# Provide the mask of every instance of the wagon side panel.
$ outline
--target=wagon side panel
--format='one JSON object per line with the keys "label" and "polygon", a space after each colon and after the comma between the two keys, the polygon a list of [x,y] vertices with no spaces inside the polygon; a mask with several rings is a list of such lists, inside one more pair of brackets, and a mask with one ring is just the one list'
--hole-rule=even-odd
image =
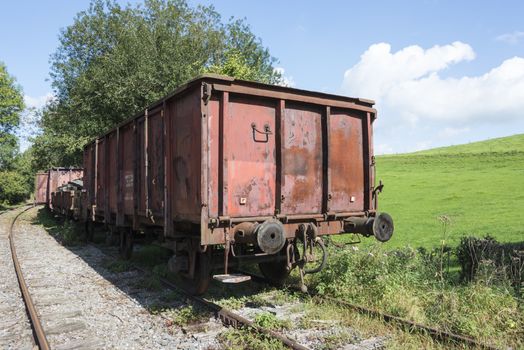
{"label": "wagon side panel", "polygon": [[35,204],[41,204],[46,202],[47,183],[48,179],[48,173],[46,172],[40,172],[42,173],[37,173],[35,177],[35,192],[34,196]]}
{"label": "wagon side panel", "polygon": [[329,157],[328,161],[330,174],[330,182],[328,211],[333,212],[343,212],[364,211],[365,186],[366,182],[365,175],[365,166],[364,156],[365,152],[364,132],[365,114],[354,111],[343,109],[331,109],[329,120]]}
{"label": "wagon side panel", "polygon": [[171,200],[172,216],[175,221],[188,221],[200,223],[201,204],[201,125],[200,90],[193,89],[174,100],[171,110],[171,119],[170,117],[172,136],[168,140],[172,157],[169,163],[169,171],[172,183],[171,191],[168,200]]}
{"label": "wagon side panel", "polygon": [[109,164],[108,163],[106,148],[107,142],[105,137],[98,141],[97,154],[97,160],[96,175],[97,179],[96,190],[96,211],[101,214],[103,213],[105,207],[106,199],[107,182],[106,171]]}
{"label": "wagon side panel", "polygon": [[150,210],[150,214],[157,218],[163,216],[164,198],[164,150],[163,125],[164,114],[163,109],[156,109],[158,110],[151,111],[148,116],[148,148],[148,163],[146,164],[148,172],[147,186],[148,196],[148,209]]}
{"label": "wagon side panel", "polygon": [[275,150],[275,125],[276,105],[274,100],[260,98],[252,96],[230,94],[228,104],[224,118],[223,132],[221,136],[224,140],[224,173],[224,201],[226,201],[225,215],[233,217],[243,217],[273,215],[275,210],[276,165]]}
{"label": "wagon side panel", "polygon": [[107,168],[108,174],[108,202],[109,212],[112,214],[116,214],[117,208],[117,185],[116,181],[118,177],[118,171],[117,166],[118,162],[117,157],[117,132],[113,132],[108,135],[107,141],[108,152],[107,150],[108,160]]}
{"label": "wagon side panel", "polygon": [[138,183],[136,194],[138,200],[137,205],[138,214],[145,215],[147,207],[146,204],[146,141],[145,137],[146,133],[146,124],[145,119],[142,117],[136,120],[136,139],[137,143],[136,148],[136,167],[137,185]]}
{"label": "wagon side panel", "polygon": [[281,125],[282,125],[281,133],[283,153],[282,160],[282,213],[287,215],[308,214],[322,213],[322,159],[323,155],[322,148],[322,129],[321,124],[323,111],[321,106],[310,105],[288,102],[283,112]]}
{"label": "wagon side panel", "polygon": [[134,213],[134,164],[134,157],[135,147],[133,141],[134,140],[133,133],[133,124],[130,123],[125,125],[120,128],[121,146],[122,150],[121,154],[122,158],[121,184],[123,204],[123,215],[133,215]]}

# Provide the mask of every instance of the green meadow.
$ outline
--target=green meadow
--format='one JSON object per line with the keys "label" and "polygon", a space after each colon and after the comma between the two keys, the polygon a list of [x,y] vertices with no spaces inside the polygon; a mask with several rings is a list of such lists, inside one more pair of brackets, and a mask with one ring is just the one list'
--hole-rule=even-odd
{"label": "green meadow", "polygon": [[379,197],[379,211],[385,211],[393,216],[395,224],[395,232],[393,238],[385,245],[392,248],[409,245],[413,247],[421,246],[430,248],[440,244],[442,240],[453,246],[459,242],[461,236],[470,235],[482,237],[489,234],[501,242],[524,242],[524,236],[524,145],[524,134],[503,138],[406,154],[377,156],[377,182],[380,178],[385,185],[383,193]]}

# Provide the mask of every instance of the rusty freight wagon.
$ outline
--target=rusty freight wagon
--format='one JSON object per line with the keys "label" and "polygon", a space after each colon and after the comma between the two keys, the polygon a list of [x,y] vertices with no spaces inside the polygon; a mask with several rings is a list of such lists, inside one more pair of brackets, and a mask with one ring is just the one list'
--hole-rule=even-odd
{"label": "rusty freight wagon", "polygon": [[69,218],[78,219],[80,215],[81,206],[82,190],[82,180],[79,179],[68,182],[68,183],[57,188],[56,191],[51,193],[51,200],[52,210],[57,213]]}
{"label": "rusty freight wagon", "polygon": [[322,236],[353,232],[387,241],[393,232],[393,223],[388,214],[377,214],[377,195],[383,186],[376,187],[372,139],[372,125],[376,117],[373,101],[268,85],[207,74],[190,82],[86,146],[84,150],[84,183],[86,191],[85,215],[89,232],[94,223],[103,222],[120,235],[120,251],[125,257],[131,255],[133,238],[142,232],[159,234],[161,242],[175,252],[169,263],[169,269],[179,274],[187,287],[198,294],[206,290],[212,271],[220,272],[215,278],[226,283],[244,279],[228,274],[230,269],[246,261],[258,263],[263,274],[276,283],[281,282],[295,266],[303,273],[318,271],[324,265],[326,257]]}
{"label": "rusty freight wagon", "polygon": [[83,169],[79,168],[56,167],[50,169],[47,171],[37,173],[35,177],[35,204],[40,204],[45,203],[48,207],[52,207],[51,198],[51,194],[56,191],[58,187],[62,186],[73,180],[82,179],[83,175]]}

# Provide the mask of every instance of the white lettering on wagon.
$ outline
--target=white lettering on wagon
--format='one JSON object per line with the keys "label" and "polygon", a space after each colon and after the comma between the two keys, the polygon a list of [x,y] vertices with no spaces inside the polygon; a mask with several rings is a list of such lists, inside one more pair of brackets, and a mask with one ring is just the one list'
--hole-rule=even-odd
{"label": "white lettering on wagon", "polygon": [[134,176],[132,172],[129,171],[124,173],[124,184],[125,188],[124,193],[124,201],[132,201],[133,199],[133,191],[132,191],[134,184]]}

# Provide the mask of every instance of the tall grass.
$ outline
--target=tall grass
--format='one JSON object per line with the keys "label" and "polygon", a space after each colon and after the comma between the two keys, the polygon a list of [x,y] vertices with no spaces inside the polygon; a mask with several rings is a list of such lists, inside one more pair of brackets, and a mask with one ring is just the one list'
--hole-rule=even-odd
{"label": "tall grass", "polygon": [[387,251],[378,245],[363,248],[341,249],[330,248],[330,263],[326,269],[320,273],[312,276],[310,282],[318,293],[327,294],[398,316],[453,332],[470,335],[500,345],[511,346],[519,348],[524,346],[524,316],[522,306],[510,280],[490,279],[481,274],[466,283],[457,278],[457,273],[449,272],[446,255],[440,247],[430,252],[409,248]]}

